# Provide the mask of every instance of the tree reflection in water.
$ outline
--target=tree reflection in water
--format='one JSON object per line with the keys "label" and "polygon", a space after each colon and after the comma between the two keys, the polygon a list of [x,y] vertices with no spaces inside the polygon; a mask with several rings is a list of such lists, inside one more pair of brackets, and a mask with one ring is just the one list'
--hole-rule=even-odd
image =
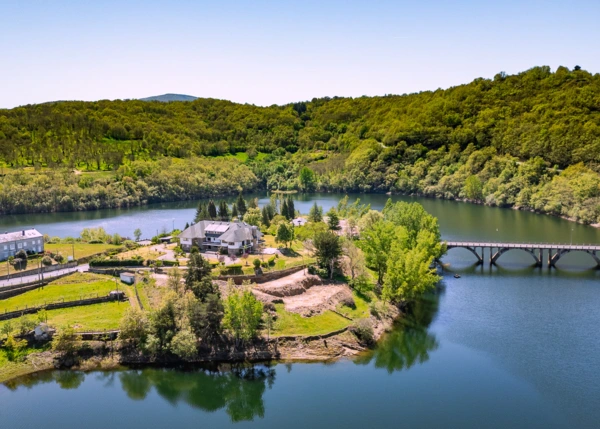
{"label": "tree reflection in water", "polygon": [[438,311],[439,297],[436,293],[423,297],[408,305],[404,315],[397,323],[393,331],[385,335],[374,350],[355,359],[355,364],[366,365],[374,362],[375,368],[384,368],[390,373],[410,368],[417,363],[425,363],[429,358],[429,352],[438,349],[438,343],[435,336],[428,332],[429,327]]}
{"label": "tree reflection in water", "polygon": [[129,397],[134,400],[143,400],[150,392],[154,388],[159,395],[174,405],[183,402],[193,407],[208,412],[213,412],[224,408],[233,422],[252,420],[256,417],[264,417],[265,410],[263,399],[263,395],[267,387],[271,388],[275,379],[275,369],[260,366],[235,367],[225,372],[217,372],[201,371],[187,372],[179,370],[153,369],[135,370],[123,372],[119,374],[122,387]]}

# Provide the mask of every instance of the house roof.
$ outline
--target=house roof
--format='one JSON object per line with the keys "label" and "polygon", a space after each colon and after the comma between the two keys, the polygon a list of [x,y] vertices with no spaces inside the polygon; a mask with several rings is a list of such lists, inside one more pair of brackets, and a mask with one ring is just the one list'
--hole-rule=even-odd
{"label": "house roof", "polygon": [[204,220],[197,223],[184,230],[179,236],[179,238],[192,239],[203,239],[207,233],[219,234],[219,240],[233,242],[237,241],[250,240],[254,239],[252,231],[256,229],[256,235],[258,239],[261,236],[260,231],[255,227],[239,221],[233,222],[228,222]]}
{"label": "house roof", "polygon": [[35,229],[31,229],[27,230],[23,230],[19,231],[0,234],[0,243],[11,242],[21,240],[44,237],[43,235]]}

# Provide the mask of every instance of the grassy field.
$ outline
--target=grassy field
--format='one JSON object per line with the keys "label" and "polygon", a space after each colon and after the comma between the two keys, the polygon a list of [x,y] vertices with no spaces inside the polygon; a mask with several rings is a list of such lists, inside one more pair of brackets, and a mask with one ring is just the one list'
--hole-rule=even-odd
{"label": "grassy field", "polygon": [[336,310],[340,313],[352,319],[368,318],[370,315],[369,303],[365,299],[355,292],[353,292],[353,297],[356,305],[355,309],[339,304]]}
{"label": "grassy field", "polygon": [[5,312],[14,311],[28,307],[35,307],[42,306],[48,303],[60,301],[72,301],[82,298],[89,298],[97,296],[106,296],[111,291],[115,289],[115,281],[110,277],[84,273],[79,273],[57,280],[42,288],[30,291],[20,295],[0,301],[0,312]]}
{"label": "grassy field", "polygon": [[27,265],[24,269],[20,270],[15,269],[15,267],[9,265],[8,261],[4,261],[0,262],[0,275],[4,275],[24,272],[36,270],[39,268],[42,255],[33,255],[28,257],[28,261]]}
{"label": "grassy field", "polygon": [[130,306],[129,302],[109,302],[99,304],[63,309],[53,310],[47,311],[48,323],[52,326],[59,327],[71,326],[78,331],[97,331],[118,329],[120,322],[125,312]]}
{"label": "grassy field", "polygon": [[333,312],[328,311],[320,315],[304,318],[298,314],[286,311],[283,304],[275,304],[278,317],[273,326],[272,336],[299,335],[309,336],[310,335],[323,335],[346,327],[350,325],[350,321]]}
{"label": "grassy field", "polygon": [[166,253],[162,252],[156,251],[151,248],[154,246],[143,246],[145,247],[140,247],[136,249],[120,253],[116,256],[121,259],[129,259],[135,256],[140,256],[145,259],[156,259],[160,256],[164,255]]}
{"label": "grassy field", "polygon": [[83,258],[102,253],[109,250],[120,249],[122,246],[106,244],[97,244],[77,243],[73,244],[62,243],[58,244],[46,244],[45,249],[47,252],[60,253],[66,258],[73,255],[73,250],[75,259]]}

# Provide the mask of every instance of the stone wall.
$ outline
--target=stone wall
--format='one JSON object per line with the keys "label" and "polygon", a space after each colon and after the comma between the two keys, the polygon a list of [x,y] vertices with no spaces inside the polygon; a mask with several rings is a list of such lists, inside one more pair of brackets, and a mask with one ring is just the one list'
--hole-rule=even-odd
{"label": "stone wall", "polygon": [[282,270],[264,273],[260,275],[238,275],[218,276],[216,280],[228,281],[226,280],[232,279],[236,285],[241,285],[245,281],[249,281],[252,283],[256,283],[258,284],[279,279],[295,273],[300,271],[306,268],[305,264],[300,266],[294,267]]}

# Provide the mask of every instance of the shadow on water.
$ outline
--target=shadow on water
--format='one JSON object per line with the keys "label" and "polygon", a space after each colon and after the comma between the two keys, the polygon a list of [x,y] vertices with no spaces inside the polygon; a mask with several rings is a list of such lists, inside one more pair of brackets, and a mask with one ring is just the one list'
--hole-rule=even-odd
{"label": "shadow on water", "polygon": [[439,344],[435,336],[427,330],[434,320],[438,312],[440,297],[444,289],[441,285],[437,292],[424,296],[408,305],[403,316],[395,325],[394,329],[382,338],[374,350],[358,357],[353,361],[359,365],[365,365],[373,363],[376,368],[386,369],[389,374],[411,368],[416,364],[421,364],[429,361],[430,353],[438,348]]}

